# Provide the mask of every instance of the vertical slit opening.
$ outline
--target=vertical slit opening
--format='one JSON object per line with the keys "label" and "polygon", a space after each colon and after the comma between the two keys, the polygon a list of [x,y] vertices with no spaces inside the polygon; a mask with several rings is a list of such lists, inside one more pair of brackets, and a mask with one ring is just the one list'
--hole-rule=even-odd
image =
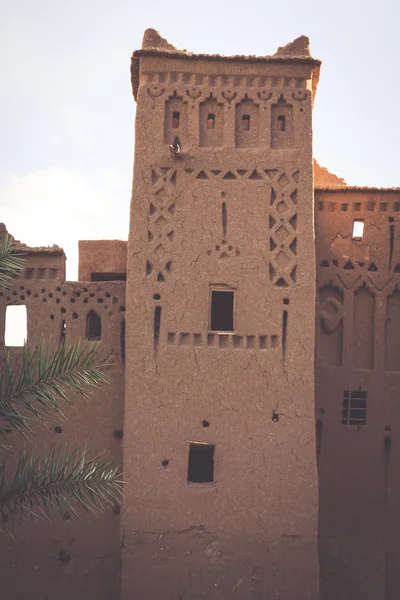
{"label": "vertical slit opening", "polygon": [[161,314],[161,306],[156,306],[154,312],[154,341],[155,349],[157,349],[160,332]]}
{"label": "vertical slit opening", "polygon": [[67,328],[66,321],[64,320],[63,319],[61,323],[61,327],[60,336],[61,342],[64,342],[66,336],[66,332]]}
{"label": "vertical slit opening", "polygon": [[222,202],[222,217],[223,233],[223,237],[226,238],[227,234],[227,209],[226,202]]}
{"label": "vertical slit opening", "polygon": [[283,361],[285,362],[286,355],[287,339],[288,316],[288,311],[284,309],[283,313],[282,324],[282,345]]}

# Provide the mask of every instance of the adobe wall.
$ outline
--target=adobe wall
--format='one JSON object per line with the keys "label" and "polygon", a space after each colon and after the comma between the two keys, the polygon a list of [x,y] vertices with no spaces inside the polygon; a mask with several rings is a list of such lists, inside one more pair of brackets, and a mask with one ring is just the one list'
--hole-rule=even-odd
{"label": "adobe wall", "polygon": [[[398,399],[400,388],[400,338],[398,330],[400,315],[400,192],[380,190],[348,191],[315,191],[318,305],[317,314],[316,390],[317,446],[320,492],[320,514],[319,523],[322,597],[327,600],[394,600],[400,597],[400,579],[398,566],[400,558],[400,521],[399,517],[400,473],[395,459],[398,442],[396,434],[400,426]],[[364,236],[359,240],[351,239],[354,219],[364,221]]]}
{"label": "adobe wall", "polygon": [[[196,60],[151,56],[141,56],[137,111],[134,174],[128,254],[126,397],[124,435],[125,500],[122,511],[123,557],[121,599],[280,598],[287,600],[318,599],[317,522],[317,481],[314,435],[314,331],[315,273],[313,229],[310,65],[289,62],[252,62]],[[209,305],[211,289],[235,291],[235,326],[232,335],[209,330]],[[216,445],[213,483],[188,483],[188,453],[192,442]],[[183,154],[175,159],[169,148],[178,134]],[[278,116],[286,116],[287,130],[280,131]],[[245,116],[250,115],[250,131],[241,127]]]}
{"label": "adobe wall", "polygon": [[98,280],[95,275],[104,274],[118,274],[122,280],[122,274],[126,275],[127,255],[127,242],[120,240],[79,240],[79,268],[78,281],[89,281]]}
{"label": "adobe wall", "polygon": [[[28,319],[28,342],[33,343],[43,339],[58,344],[64,328],[70,340],[85,338],[87,313],[93,309],[101,318],[101,342],[110,352],[114,364],[109,373],[112,383],[99,389],[86,404],[81,398],[76,398],[76,410],[65,410],[67,419],[56,418],[45,426],[35,427],[35,445],[39,449],[60,441],[75,446],[88,446],[95,452],[108,451],[111,456],[121,459],[123,420],[124,371],[121,344],[121,329],[125,316],[125,283],[77,283],[58,280],[24,279],[11,282],[9,291],[0,291],[0,343],[4,342],[5,313],[7,305],[26,304]],[[120,570],[119,507],[111,508],[102,516],[95,519],[84,514],[81,521],[74,518],[59,519],[54,525],[39,524],[28,527],[18,526],[13,537],[0,534],[1,587],[4,598],[15,600],[26,600],[27,596],[39,599],[80,600],[110,600],[118,597],[118,579]],[[28,268],[42,269],[47,262],[42,255],[27,256]],[[22,437],[15,435],[10,440],[16,452],[22,445]],[[9,348],[16,361],[21,353],[21,348]]]}

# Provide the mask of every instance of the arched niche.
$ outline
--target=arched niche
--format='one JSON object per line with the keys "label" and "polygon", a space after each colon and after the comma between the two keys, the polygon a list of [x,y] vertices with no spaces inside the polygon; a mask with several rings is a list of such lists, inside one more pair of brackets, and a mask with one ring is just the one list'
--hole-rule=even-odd
{"label": "arched niche", "polygon": [[294,133],[293,110],[293,106],[288,104],[281,96],[277,103],[271,106],[271,148],[282,149],[294,147]]}
{"label": "arched niche", "polygon": [[200,104],[199,119],[200,147],[219,147],[223,145],[224,131],[224,108],[223,104],[219,104],[215,99],[211,98]]}
{"label": "arched niche", "polygon": [[94,310],[90,310],[87,315],[86,322],[86,339],[90,341],[99,341],[101,338],[102,329],[101,322],[101,317]]}
{"label": "arched niche", "polygon": [[319,317],[320,321],[319,326],[318,354],[326,365],[335,366],[341,366],[342,362],[343,342],[343,292],[331,284],[328,284],[319,289]]}
{"label": "arched niche", "polygon": [[353,363],[355,368],[364,369],[373,369],[374,365],[374,329],[375,307],[375,295],[364,285],[354,292],[354,307],[353,330]]}
{"label": "arched niche", "polygon": [[260,123],[259,106],[252,101],[246,98],[236,105],[235,120],[235,145],[240,148],[257,147],[259,146]]}
{"label": "arched niche", "polygon": [[187,103],[184,102],[182,98],[175,94],[166,101],[165,106],[164,131],[164,139],[165,143],[172,144],[175,138],[178,137],[182,144],[187,140],[188,132],[188,110]]}

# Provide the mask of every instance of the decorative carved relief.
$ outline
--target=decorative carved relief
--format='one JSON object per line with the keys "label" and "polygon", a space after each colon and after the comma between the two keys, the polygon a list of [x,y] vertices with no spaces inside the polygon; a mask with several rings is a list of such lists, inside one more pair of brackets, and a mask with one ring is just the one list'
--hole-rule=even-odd
{"label": "decorative carved relief", "polygon": [[[207,251],[208,256],[215,254],[221,259],[228,258],[240,255],[240,250],[227,241],[228,229],[228,205],[224,199],[221,203],[221,232],[222,236],[221,241]],[[225,193],[222,193],[223,197],[225,197]]]}
{"label": "decorative carved relief", "polygon": [[319,338],[319,355],[327,365],[336,366],[341,366],[342,362],[343,326],[343,292],[330,284],[319,289],[319,315],[320,319]]}
{"label": "decorative carved relief", "polygon": [[354,325],[353,346],[354,358],[353,363],[355,368],[364,369],[373,369],[374,365],[374,326],[375,304],[375,295],[364,285],[354,292]]}
{"label": "decorative carved relief", "polygon": [[377,290],[381,291],[389,285],[393,278],[394,274],[400,272],[400,265],[393,265],[394,268],[389,272],[387,268],[380,270],[374,262],[369,262],[352,260],[345,258],[339,259],[334,259],[330,260],[326,259],[321,260],[319,264],[319,274],[324,277],[325,268],[330,275],[335,275],[344,289],[349,290],[362,283],[372,286]]}
{"label": "decorative carved relief", "polygon": [[156,72],[144,72],[140,75],[146,79],[146,85],[153,87],[161,87],[172,84],[180,86],[191,83],[195,86],[207,87],[212,86],[227,88],[224,92],[227,96],[236,94],[235,89],[240,87],[253,88],[264,88],[264,92],[270,88],[280,88],[284,89],[293,88],[297,88],[299,93],[307,88],[307,81],[305,78],[269,77],[253,75],[215,76],[203,74],[198,74],[194,75],[188,72],[162,73]]}
{"label": "decorative carved relief", "polygon": [[253,335],[243,336],[214,333],[209,333],[204,339],[201,333],[172,332],[168,332],[167,337],[167,343],[169,346],[182,347],[201,347],[203,346],[217,349],[229,349],[258,350],[263,351],[271,349],[274,350],[279,347],[278,335]]}
{"label": "decorative carved relief", "polygon": [[151,168],[151,187],[152,195],[149,203],[148,220],[148,229],[149,257],[146,263],[146,275],[153,277],[158,283],[163,283],[172,269],[172,243],[174,234],[173,227],[173,218],[175,210],[175,191],[177,172],[175,169],[167,167]]}
{"label": "decorative carved relief", "polygon": [[[225,182],[240,180],[260,181],[275,182],[283,175],[283,172],[276,169],[264,169],[260,168],[254,169],[237,169],[231,168],[230,170],[224,171],[217,169],[195,169],[186,167],[184,170],[185,173],[191,175],[195,179],[202,181],[213,180],[218,179]],[[297,171],[291,176],[294,182],[298,183],[298,171]]]}
{"label": "decorative carved relief", "polygon": [[356,212],[360,213],[367,212],[377,212],[400,213],[400,201],[375,202],[370,200],[344,203],[342,202],[336,202],[317,199],[315,205],[317,211],[342,212]]}
{"label": "decorative carved relief", "polygon": [[270,265],[269,271],[271,283],[279,287],[287,287],[296,282],[297,229],[297,184],[299,172],[297,171],[291,174],[276,172],[272,174],[272,183],[270,201],[269,221]]}

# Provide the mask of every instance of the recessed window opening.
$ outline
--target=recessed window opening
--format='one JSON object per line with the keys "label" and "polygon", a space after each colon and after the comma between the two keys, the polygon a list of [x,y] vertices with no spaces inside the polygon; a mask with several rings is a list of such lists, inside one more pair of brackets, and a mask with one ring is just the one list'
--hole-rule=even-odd
{"label": "recessed window opening", "polygon": [[176,111],[173,112],[172,121],[172,127],[175,128],[179,128],[180,117],[180,113]]}
{"label": "recessed window opening", "polygon": [[211,290],[211,310],[210,329],[213,331],[234,331],[234,291],[216,290]]}
{"label": "recessed window opening", "polygon": [[286,131],[286,119],[284,115],[278,115],[277,120],[277,127],[278,131],[282,131],[282,132]]}
{"label": "recessed window opening", "polygon": [[245,131],[249,131],[250,129],[250,115],[243,115],[242,118],[242,130]]}
{"label": "recessed window opening", "polygon": [[60,335],[61,341],[64,341],[66,336],[66,328],[67,330],[66,321],[64,320],[62,320],[61,325]]}
{"label": "recessed window opening", "polygon": [[86,325],[86,339],[90,341],[99,341],[101,338],[101,318],[94,310],[90,310],[87,316]]}
{"label": "recessed window opening", "polygon": [[354,220],[353,225],[352,239],[354,240],[358,240],[358,241],[363,239],[364,227],[364,221],[362,220]]}
{"label": "recessed window opening", "polygon": [[207,117],[207,129],[215,129],[215,114],[211,113],[209,113]]}
{"label": "recessed window opening", "polygon": [[367,409],[366,405],[367,393],[363,391],[344,391],[343,397],[342,418],[342,425],[366,425],[366,419]]}
{"label": "recessed window opening", "polygon": [[6,306],[5,333],[5,345],[11,347],[23,347],[27,339],[27,310],[25,305],[17,305],[15,306]]}
{"label": "recessed window opening", "polygon": [[93,272],[90,276],[90,281],[126,281],[126,272]]}
{"label": "recessed window opening", "polygon": [[215,447],[214,445],[199,443],[190,443],[189,451],[188,474],[188,482],[199,483],[209,483],[214,481],[214,453]]}

